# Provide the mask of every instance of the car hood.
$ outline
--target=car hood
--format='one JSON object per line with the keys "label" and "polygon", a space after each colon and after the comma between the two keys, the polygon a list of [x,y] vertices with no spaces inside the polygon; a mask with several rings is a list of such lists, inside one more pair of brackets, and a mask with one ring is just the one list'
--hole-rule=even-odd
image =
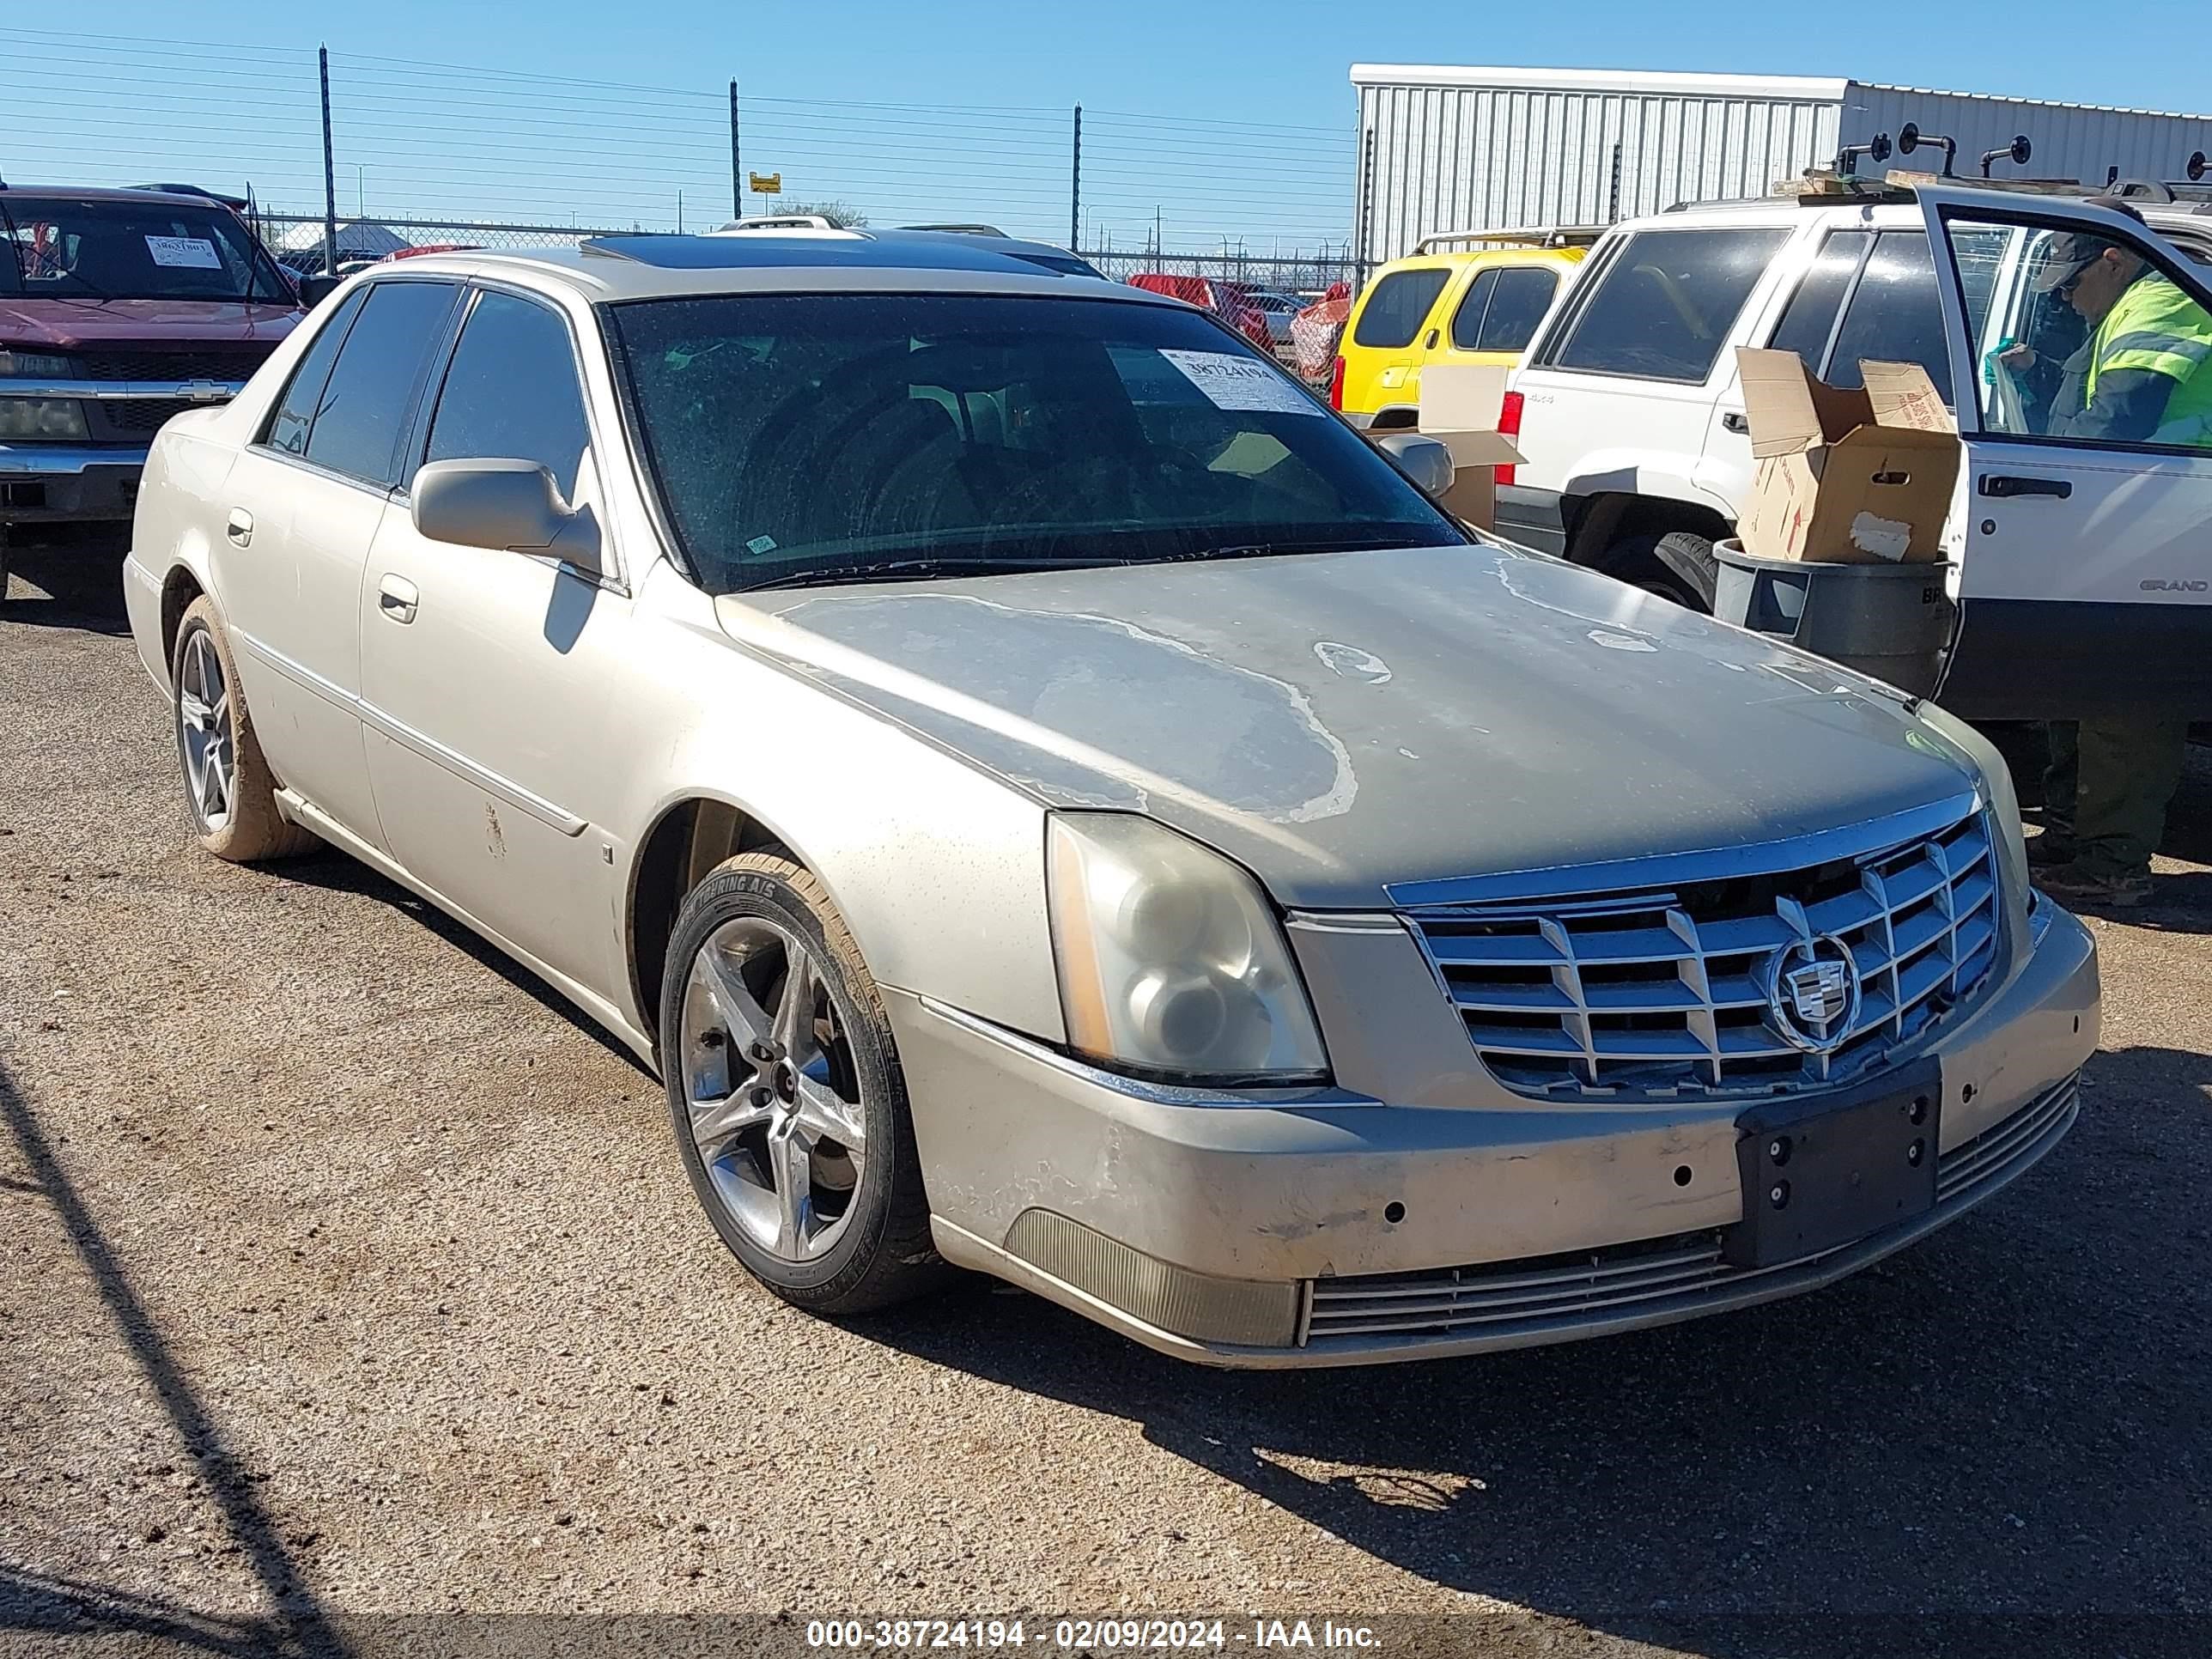
{"label": "car hood", "polygon": [[878,712],[1054,806],[1143,811],[1212,845],[1252,868],[1285,905],[1320,909],[1385,905],[1386,886],[1781,840],[1953,799],[1978,781],[1972,763],[1911,714],[1899,695],[1759,636],[1731,629],[1560,562],[1485,544],[1270,558],[729,596],[718,602],[726,632],[840,695]]}
{"label": "car hood", "polygon": [[187,300],[64,300],[0,296],[0,343],[20,347],[65,349],[113,343],[278,342],[289,333],[302,314],[295,308],[275,304]]}

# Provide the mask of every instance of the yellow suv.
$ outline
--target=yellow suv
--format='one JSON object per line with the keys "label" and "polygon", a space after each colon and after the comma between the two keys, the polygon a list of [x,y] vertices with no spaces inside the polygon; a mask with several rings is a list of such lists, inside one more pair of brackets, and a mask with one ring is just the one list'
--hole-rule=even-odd
{"label": "yellow suv", "polygon": [[1331,403],[1359,426],[1412,426],[1418,406],[1421,370],[1431,362],[1515,366],[1556,296],[1603,228],[1482,229],[1441,234],[1421,240],[1413,255],[1387,263],[1364,290],[1347,319],[1332,379]]}

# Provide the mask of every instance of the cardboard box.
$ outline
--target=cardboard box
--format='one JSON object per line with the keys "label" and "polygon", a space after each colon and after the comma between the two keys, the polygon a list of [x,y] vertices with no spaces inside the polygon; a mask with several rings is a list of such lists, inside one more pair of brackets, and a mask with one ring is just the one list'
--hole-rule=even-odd
{"label": "cardboard box", "polygon": [[1847,563],[1937,562],[1960,462],[1960,447],[1953,420],[1925,371],[1916,364],[1863,362],[1863,389],[1838,388],[1814,379],[1796,352],[1738,348],[1741,382],[1757,471],[1737,530],[1747,552],[1763,558]]}
{"label": "cardboard box", "polygon": [[1441,503],[1449,513],[1479,530],[1492,529],[1495,522],[1497,466],[1516,465],[1524,459],[1510,439],[1498,430],[1508,373],[1503,367],[1473,365],[1431,365],[1423,368],[1417,420],[1420,434],[1442,440],[1452,452],[1455,483]]}

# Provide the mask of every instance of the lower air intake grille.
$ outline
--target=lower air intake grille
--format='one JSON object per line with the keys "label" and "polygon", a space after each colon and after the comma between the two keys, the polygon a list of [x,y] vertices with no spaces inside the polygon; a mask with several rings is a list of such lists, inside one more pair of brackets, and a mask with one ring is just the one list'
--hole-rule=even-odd
{"label": "lower air intake grille", "polygon": [[[1612,1317],[1692,1312],[1702,1297],[1724,1296],[1804,1264],[1753,1269],[1727,1264],[1717,1231],[1580,1253],[1413,1273],[1324,1278],[1314,1285],[1307,1345],[1394,1336],[1496,1334],[1506,1340]],[[1937,1213],[1966,1208],[2048,1150],[2063,1133],[2078,1109],[2079,1079],[2069,1079],[1991,1128],[1942,1155],[1937,1171]]]}

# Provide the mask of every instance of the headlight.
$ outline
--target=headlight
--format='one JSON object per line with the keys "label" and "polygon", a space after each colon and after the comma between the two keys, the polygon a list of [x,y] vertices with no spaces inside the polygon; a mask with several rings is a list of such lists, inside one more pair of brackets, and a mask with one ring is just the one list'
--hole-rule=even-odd
{"label": "headlight", "polygon": [[75,364],[68,357],[55,354],[28,352],[0,348],[0,377],[35,377],[64,380],[74,378]]}
{"label": "headlight", "polygon": [[1188,1080],[1291,1082],[1325,1076],[1326,1059],[1310,1005],[1274,916],[1251,877],[1239,866],[1150,819],[1122,812],[1054,815],[1048,832],[1048,874],[1051,918],[1064,1014],[1071,1042],[1079,1052],[1109,1065]]}
{"label": "headlight", "polygon": [[0,398],[0,440],[83,439],[88,435],[83,410],[76,400],[49,398]]}

